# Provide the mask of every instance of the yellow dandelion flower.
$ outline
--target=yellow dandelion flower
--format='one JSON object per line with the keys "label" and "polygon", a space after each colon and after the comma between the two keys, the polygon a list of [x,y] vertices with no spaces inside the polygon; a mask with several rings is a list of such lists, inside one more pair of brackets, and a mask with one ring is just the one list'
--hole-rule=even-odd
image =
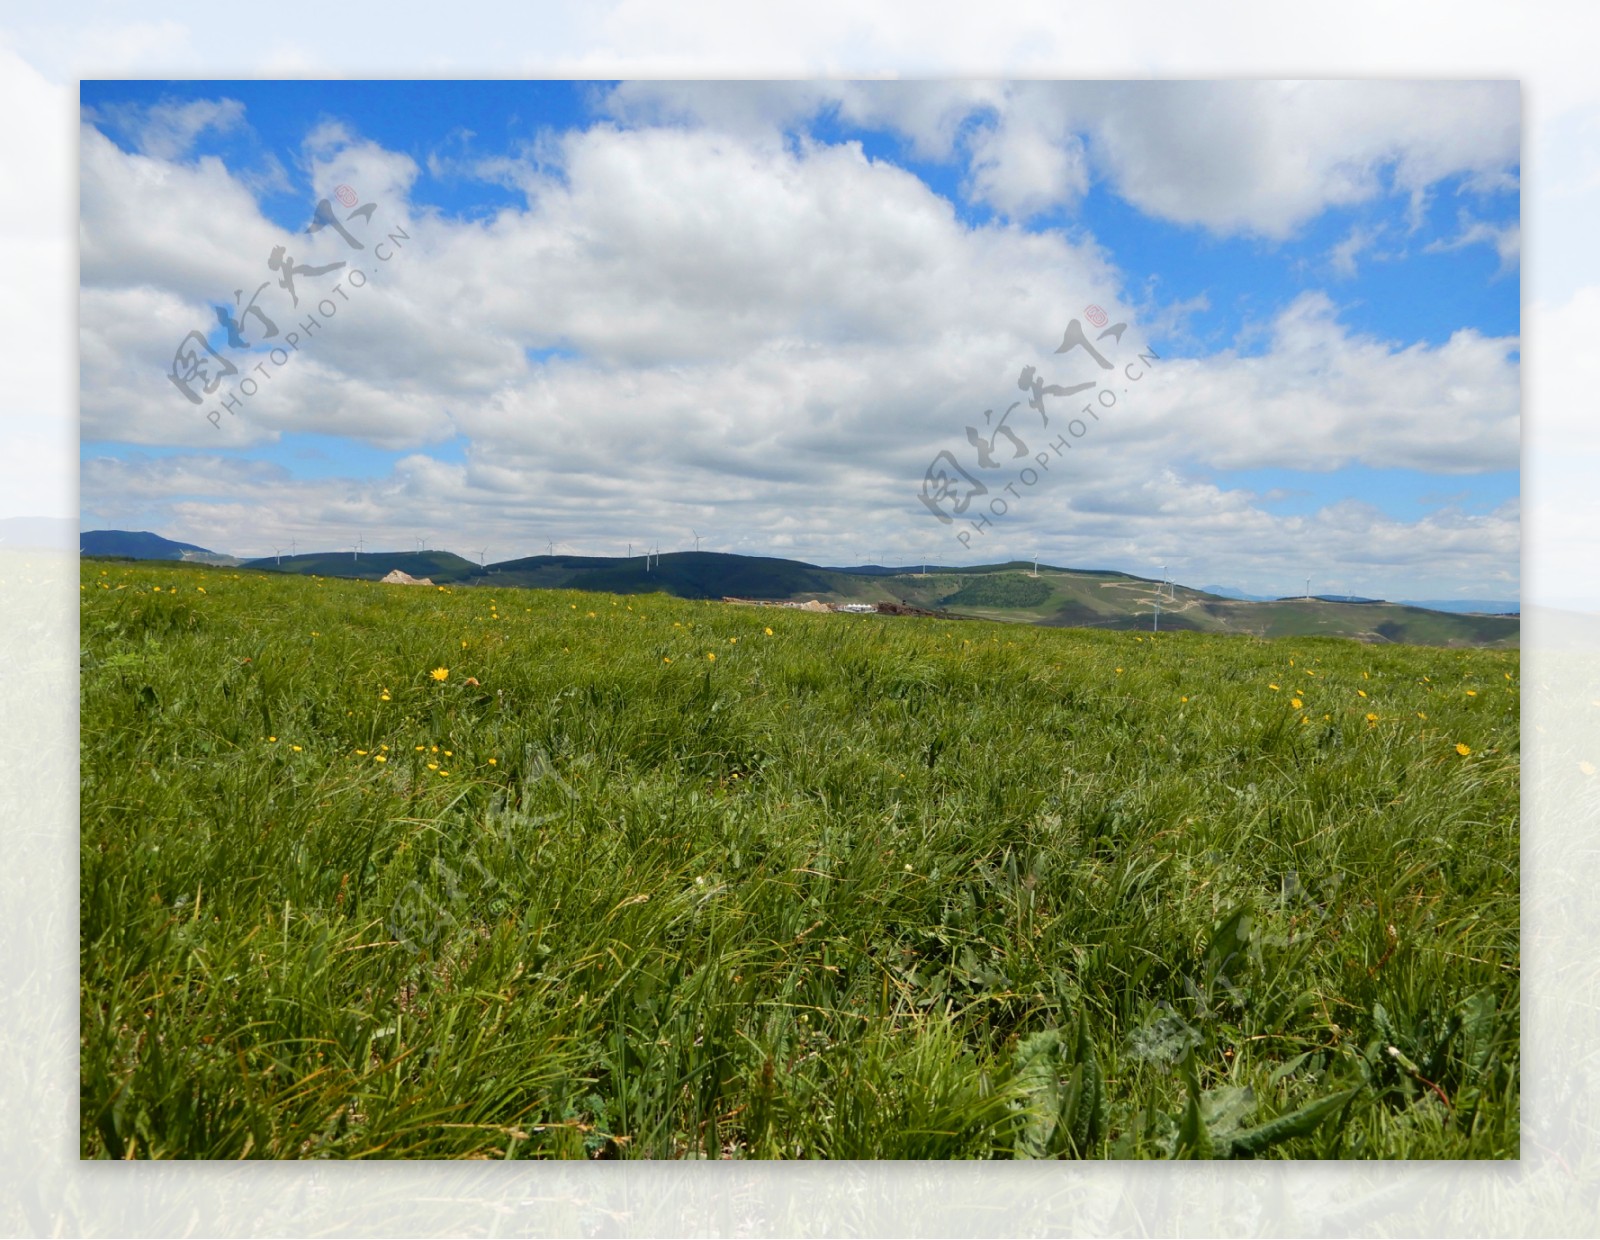
{"label": "yellow dandelion flower", "polygon": [[1357,690],[1359,697],[1365,698],[1368,696],[1364,690]]}
{"label": "yellow dandelion flower", "polygon": [[376,754],[374,757],[376,762],[383,763],[387,761],[386,755],[382,754]]}
{"label": "yellow dandelion flower", "polygon": [[1467,696],[1476,696],[1477,694],[1475,690],[1468,689],[1465,692]]}
{"label": "yellow dandelion flower", "polygon": [[738,640],[737,637],[731,637],[727,640],[729,640],[729,644],[736,644]]}
{"label": "yellow dandelion flower", "polygon": [[435,762],[429,762],[426,767],[431,770],[439,770],[439,764]]}
{"label": "yellow dandelion flower", "polygon": [[1309,723],[1309,719],[1308,716],[1302,715],[1299,722],[1303,725]]}
{"label": "yellow dandelion flower", "polygon": [[1425,713],[1421,711],[1416,712],[1418,718],[1426,721],[1428,717]]}
{"label": "yellow dandelion flower", "polygon": [[1269,683],[1268,688],[1274,691],[1279,691],[1280,686],[1274,683]]}
{"label": "yellow dandelion flower", "polygon": [[[197,591],[203,594],[208,593],[203,586],[197,586]],[[1509,679],[1509,675],[1507,678]]]}
{"label": "yellow dandelion flower", "polygon": [[1375,713],[1368,713],[1365,717],[1369,724],[1375,724],[1379,718]]}
{"label": "yellow dandelion flower", "polygon": [[355,752],[360,756],[367,756],[369,751],[362,749],[357,749]]}
{"label": "yellow dandelion flower", "polygon": [[493,757],[487,759],[488,765],[495,766],[497,765],[497,759]]}
{"label": "yellow dandelion flower", "polygon": [[663,664],[670,664],[672,660],[670,657],[663,657]]}
{"label": "yellow dandelion flower", "polygon": [[1455,747],[1456,752],[1461,756],[1469,756],[1472,751],[1465,743],[1457,743]]}
{"label": "yellow dandelion flower", "polygon": [[707,657],[709,661],[715,661],[716,657],[715,653],[708,653]]}
{"label": "yellow dandelion flower", "polygon": [[291,747],[293,751],[298,752],[303,752],[302,747],[298,745],[292,745]]}
{"label": "yellow dandelion flower", "polygon": [[765,627],[765,634],[769,636],[773,636],[773,631],[771,627]]}
{"label": "yellow dandelion flower", "polygon": [[386,690],[380,697],[380,701],[388,701],[392,700],[390,695]]}
{"label": "yellow dandelion flower", "polygon": [[426,746],[420,745],[415,746],[415,751],[419,752],[423,752]]}
{"label": "yellow dandelion flower", "polygon": [[440,770],[438,774],[442,777],[447,777],[450,773],[446,770]]}
{"label": "yellow dandelion flower", "polygon": [[453,756],[453,752],[448,750],[443,751],[444,756],[448,758]]}
{"label": "yellow dandelion flower", "polygon": [[1117,667],[1115,670],[1115,674],[1122,674],[1125,669],[1121,667]]}
{"label": "yellow dandelion flower", "polygon": [[1189,699],[1187,696],[1184,696],[1179,700],[1184,703],[1187,703]]}
{"label": "yellow dandelion flower", "polygon": [[1295,709],[1300,709],[1303,705],[1302,699],[1296,697],[1291,699],[1291,706]]}
{"label": "yellow dandelion flower", "polygon": [[278,740],[276,736],[269,736],[267,741],[274,743]]}
{"label": "yellow dandelion flower", "polygon": [[449,677],[449,669],[442,667],[434,668],[430,674],[432,679],[437,682],[444,682]]}

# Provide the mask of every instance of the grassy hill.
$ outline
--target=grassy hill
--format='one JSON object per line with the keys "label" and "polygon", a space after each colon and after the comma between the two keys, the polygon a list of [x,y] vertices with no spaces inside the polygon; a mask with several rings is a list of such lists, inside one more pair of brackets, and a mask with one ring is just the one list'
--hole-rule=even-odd
{"label": "grassy hill", "polygon": [[[1517,1158],[1520,1132],[1519,668],[1518,653],[1199,633],[1146,633],[743,608],[656,595],[480,588],[413,589],[295,574],[88,561],[81,565],[80,1156],[87,1158]],[[986,579],[1011,602],[1016,583],[995,573],[950,575],[929,590],[966,591]],[[1101,575],[1070,585],[1101,604],[1137,589]]]}
{"label": "grassy hill", "polygon": [[1231,599],[1180,586],[1167,590],[1160,582],[1110,570],[1068,569],[1041,564],[1035,577],[1031,561],[957,568],[947,566],[824,568],[788,559],[709,552],[677,552],[651,559],[648,571],[644,557],[534,556],[481,567],[449,552],[415,553],[320,553],[250,561],[250,569],[376,580],[395,568],[439,583],[511,588],[569,589],[623,595],[662,593],[685,599],[736,598],[843,603],[897,603],[958,616],[1054,627],[1235,633],[1266,637],[1341,636],[1377,643],[1453,646],[1515,646],[1521,623],[1516,617],[1453,614],[1393,603],[1347,602],[1324,598],[1259,601]]}
{"label": "grassy hill", "polygon": [[729,596],[768,599],[811,598],[843,601],[870,597],[870,585],[847,574],[787,559],[706,552],[681,552],[652,557],[648,572],[642,556],[629,559],[564,555],[531,557],[491,565],[476,583],[500,587],[515,586],[578,589],[621,594],[664,593],[687,599],[718,599]]}
{"label": "grassy hill", "polygon": [[171,540],[147,531],[96,530],[83,532],[79,537],[80,552],[85,555],[143,560],[194,560],[232,565],[238,563],[235,559],[196,545]]}
{"label": "grassy hill", "polygon": [[355,556],[348,552],[323,552],[257,559],[246,562],[243,567],[262,571],[363,580],[379,580],[396,569],[418,578],[427,577],[438,584],[463,582],[482,572],[479,566],[460,556],[444,551],[365,553]]}

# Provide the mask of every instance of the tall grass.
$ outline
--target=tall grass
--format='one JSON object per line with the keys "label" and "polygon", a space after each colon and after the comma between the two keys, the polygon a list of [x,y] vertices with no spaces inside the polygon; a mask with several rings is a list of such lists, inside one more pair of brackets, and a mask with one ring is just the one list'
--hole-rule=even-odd
{"label": "tall grass", "polygon": [[88,561],[82,589],[82,1154],[94,1157],[1516,1157],[1518,1146],[1518,669],[1516,652],[1371,647],[1345,641],[1086,632],[743,608],[649,596],[422,588]]}

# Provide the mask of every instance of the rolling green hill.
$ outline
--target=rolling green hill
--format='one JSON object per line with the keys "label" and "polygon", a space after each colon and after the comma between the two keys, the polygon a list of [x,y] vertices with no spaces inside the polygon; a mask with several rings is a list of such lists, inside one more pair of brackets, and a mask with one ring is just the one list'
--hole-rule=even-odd
{"label": "rolling green hill", "polygon": [[1516,646],[1520,636],[1518,617],[1449,613],[1389,602],[1352,603],[1326,599],[1237,600],[1105,569],[1068,569],[1022,561],[972,567],[826,568],[788,559],[709,552],[675,552],[647,560],[570,555],[536,556],[481,566],[446,551],[415,553],[313,553],[251,561],[246,567],[268,571],[376,580],[395,569],[442,584],[579,590],[624,595],[660,593],[690,600],[739,599],[831,603],[898,603],[959,618],[988,619],[1050,627],[1238,633],[1266,637],[1336,636],[1357,638],[1368,642],[1444,646]]}
{"label": "rolling green hill", "polygon": [[266,571],[378,581],[396,568],[414,577],[427,577],[439,584],[463,582],[484,570],[462,557],[444,551],[365,553],[357,557],[348,552],[323,552],[257,559],[246,562],[243,567]]}
{"label": "rolling green hill", "polygon": [[[1160,634],[766,609],[652,595],[400,586],[157,561],[79,566],[78,1154],[85,1159],[1117,1158],[1516,1159],[1520,1148],[1520,654],[1200,633]],[[1116,577],[985,572],[909,582],[930,593],[1049,589],[1045,610],[1073,591],[1111,612],[1154,585]]]}
{"label": "rolling green hill", "polygon": [[236,564],[237,560],[196,545],[172,540],[147,531],[94,530],[83,532],[79,537],[80,552],[91,557],[113,557],[137,560],[162,560],[210,562]]}

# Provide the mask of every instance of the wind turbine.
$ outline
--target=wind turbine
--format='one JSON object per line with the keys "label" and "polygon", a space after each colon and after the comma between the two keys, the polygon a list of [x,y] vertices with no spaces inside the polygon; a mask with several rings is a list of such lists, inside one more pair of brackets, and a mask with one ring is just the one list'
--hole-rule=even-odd
{"label": "wind turbine", "polygon": [[480,549],[480,567],[485,567],[485,561],[486,547]]}
{"label": "wind turbine", "polygon": [[553,558],[554,553],[554,544],[553,539],[547,539],[547,554]]}
{"label": "wind turbine", "polygon": [[291,539],[291,558],[293,558],[296,553],[297,543],[295,539]]}
{"label": "wind turbine", "polygon": [[1159,632],[1159,618],[1160,610],[1159,595],[1154,603],[1153,620],[1152,632]]}
{"label": "wind turbine", "polygon": [[691,532],[693,535],[695,542],[695,551],[698,553],[700,549],[700,543],[701,539],[697,532],[692,529]]}
{"label": "wind turbine", "polygon": [[275,556],[275,564],[281,565],[281,548],[274,546]]}
{"label": "wind turbine", "polygon": [[1305,599],[1309,601],[1309,594],[1310,578],[1306,577],[1305,595]]}
{"label": "wind turbine", "polygon": [[1033,571],[1031,575],[1035,580],[1038,576],[1038,554],[1036,552],[1033,558]]}
{"label": "wind turbine", "polygon": [[364,545],[364,537],[358,536],[357,543],[353,547],[353,559],[359,559],[359,551]]}

